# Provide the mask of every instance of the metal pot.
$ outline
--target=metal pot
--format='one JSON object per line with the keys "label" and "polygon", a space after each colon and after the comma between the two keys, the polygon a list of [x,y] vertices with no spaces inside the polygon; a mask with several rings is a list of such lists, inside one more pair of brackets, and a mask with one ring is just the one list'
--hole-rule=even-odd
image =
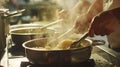
{"label": "metal pot", "polygon": [[0,60],[1,60],[3,55],[4,55],[6,45],[6,41],[5,37],[6,39],[5,32],[5,25],[4,21],[5,23],[5,19],[4,17],[3,19],[4,15],[5,12],[0,10]]}
{"label": "metal pot", "polygon": [[8,20],[5,20],[12,16],[19,15],[21,15],[24,10],[20,10],[11,12],[7,9],[0,9],[0,60],[1,60],[5,52],[6,44],[6,37],[8,33],[9,28],[8,30],[8,24],[5,22]]}
{"label": "metal pot", "polygon": [[58,50],[48,50],[36,49],[32,47],[44,47],[47,42],[47,39],[43,38],[39,38],[41,39],[35,39],[27,41],[23,43],[23,47],[25,48],[25,52],[26,56],[29,60],[31,63],[43,64],[47,64],[60,65],[68,64],[72,63],[76,63],[85,61],[89,59],[91,55],[92,46],[90,45],[92,45],[92,41],[88,39],[87,39],[82,42],[83,44],[86,43],[87,43],[88,46],[81,48],[77,47],[79,48],[74,49]]}
{"label": "metal pot", "polygon": [[37,38],[42,38],[43,36],[43,38],[47,37],[51,37],[54,36],[54,30],[50,29],[46,29],[48,28],[41,30],[40,29],[41,25],[39,24],[22,24],[20,25],[12,25],[10,28],[10,32],[12,41],[15,45],[18,49],[19,48],[23,49],[22,45],[23,43],[23,42]]}

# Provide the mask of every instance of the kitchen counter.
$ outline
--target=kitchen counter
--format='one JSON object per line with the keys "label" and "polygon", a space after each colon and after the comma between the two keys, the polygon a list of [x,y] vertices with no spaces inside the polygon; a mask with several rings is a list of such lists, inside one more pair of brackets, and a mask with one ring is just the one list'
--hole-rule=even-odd
{"label": "kitchen counter", "polygon": [[[105,45],[100,45],[102,46],[94,46],[93,49],[91,56],[92,57],[89,59],[93,59],[95,63],[95,66],[93,67],[120,67],[120,63],[119,65],[120,61],[120,53],[114,51],[110,49]],[[21,62],[25,61],[23,62],[28,62],[28,59],[26,57],[20,56],[13,56],[15,57],[10,57],[8,61],[9,61],[8,66],[11,67],[22,67],[20,66]]]}

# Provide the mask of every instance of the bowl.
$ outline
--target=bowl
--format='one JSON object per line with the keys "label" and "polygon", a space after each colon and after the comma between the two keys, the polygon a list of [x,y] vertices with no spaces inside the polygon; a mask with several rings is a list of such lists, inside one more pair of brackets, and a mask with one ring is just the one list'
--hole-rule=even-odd
{"label": "bowl", "polygon": [[[63,65],[73,63],[73,64],[76,63],[82,62],[88,60],[90,58],[91,54],[92,46],[91,48],[92,42],[90,39],[87,39],[81,42],[84,44],[85,42],[88,46],[81,48],[77,47],[79,48],[71,49],[59,50],[55,49],[57,50],[45,50],[44,48],[47,43],[48,39],[47,41],[47,38],[38,38],[36,39],[30,40],[25,42],[22,44],[25,49],[25,55],[31,63],[40,64],[48,64],[52,65],[50,64],[57,65]],[[35,47],[40,47],[39,49]]]}

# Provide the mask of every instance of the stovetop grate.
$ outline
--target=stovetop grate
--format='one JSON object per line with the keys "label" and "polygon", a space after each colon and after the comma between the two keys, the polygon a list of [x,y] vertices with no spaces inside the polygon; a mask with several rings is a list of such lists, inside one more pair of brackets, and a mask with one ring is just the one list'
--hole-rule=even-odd
{"label": "stovetop grate", "polygon": [[93,59],[89,59],[89,60],[79,63],[69,64],[62,65],[58,64],[32,64],[29,62],[21,62],[21,66],[19,67],[95,67],[95,63]]}

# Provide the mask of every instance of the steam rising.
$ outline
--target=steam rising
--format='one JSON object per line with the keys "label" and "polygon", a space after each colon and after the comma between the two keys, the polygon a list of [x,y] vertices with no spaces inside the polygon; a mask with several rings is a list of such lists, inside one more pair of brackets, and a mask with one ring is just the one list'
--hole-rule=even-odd
{"label": "steam rising", "polygon": [[[59,4],[62,4],[63,8],[63,11],[60,13],[63,14],[59,17],[64,19],[64,20],[61,24],[61,29],[59,30],[63,30],[59,32],[63,32],[63,33],[70,30],[71,28],[75,26],[76,22],[76,19],[79,15],[80,17],[78,21],[78,26],[79,27],[81,27],[77,29],[81,31],[82,31],[86,32],[84,31],[88,31],[89,26],[91,21],[93,17],[97,15],[99,13],[103,11],[103,0],[95,0],[91,1],[91,0],[90,1],[86,0],[79,0],[79,3],[78,0],[65,0],[62,2],[61,2],[62,0],[58,0]],[[60,39],[58,40],[61,40],[69,38],[74,32],[77,28],[75,29],[73,29],[65,35]],[[79,26],[80,24],[82,27]],[[55,40],[54,38],[53,40]],[[111,5],[111,2],[110,3]],[[109,4],[108,5],[109,7]]]}
{"label": "steam rising", "polygon": [[56,29],[60,31],[58,33],[60,34],[56,36],[51,35],[53,36],[49,35],[50,37],[49,38],[51,39],[49,39],[51,43],[53,39],[53,44],[52,42],[51,46],[55,46],[57,42],[58,44],[59,41],[63,41],[62,40],[71,38],[71,37],[73,34],[75,30],[74,28],[76,19],[77,17],[85,13],[85,11],[86,13],[90,5],[90,2],[86,0],[79,0],[79,3],[78,0],[63,0],[65,1],[61,0],[57,0],[60,5],[61,5],[63,9],[60,15],[60,18],[63,18],[64,20],[61,24],[60,23],[61,27],[62,28]]}

